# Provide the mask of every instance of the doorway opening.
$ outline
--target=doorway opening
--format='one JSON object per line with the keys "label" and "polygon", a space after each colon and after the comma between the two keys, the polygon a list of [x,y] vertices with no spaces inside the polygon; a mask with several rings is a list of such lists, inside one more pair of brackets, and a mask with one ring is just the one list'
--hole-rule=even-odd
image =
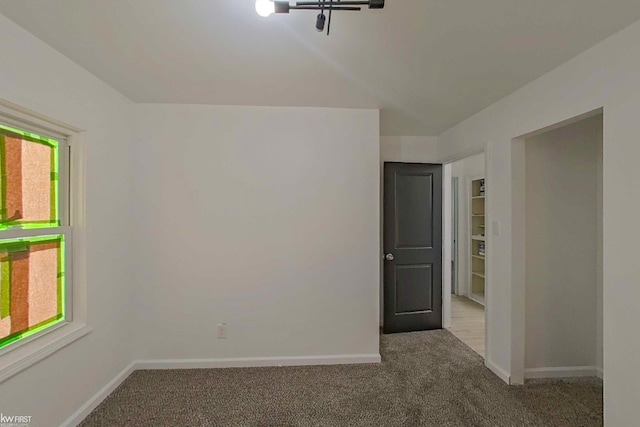
{"label": "doorway opening", "polygon": [[512,308],[524,314],[514,325],[516,341],[512,345],[512,383],[521,383],[528,379],[574,377],[602,377],[603,341],[602,332],[603,284],[602,217],[603,113],[601,109],[513,140],[513,180],[512,213],[513,287],[518,305]]}
{"label": "doorway opening", "polygon": [[487,277],[487,237],[485,232],[487,223],[487,183],[485,177],[485,153],[481,153],[446,164],[448,180],[444,183],[449,186],[450,191],[446,192],[450,197],[450,216],[448,224],[449,231],[448,236],[451,262],[450,267],[451,278],[449,319],[445,324],[450,332],[481,356],[485,356],[486,335],[485,308],[487,292],[489,285]]}
{"label": "doorway opening", "polygon": [[525,139],[526,173],[526,239],[525,378],[535,378],[555,376],[597,376],[602,369],[602,116],[601,114]]}

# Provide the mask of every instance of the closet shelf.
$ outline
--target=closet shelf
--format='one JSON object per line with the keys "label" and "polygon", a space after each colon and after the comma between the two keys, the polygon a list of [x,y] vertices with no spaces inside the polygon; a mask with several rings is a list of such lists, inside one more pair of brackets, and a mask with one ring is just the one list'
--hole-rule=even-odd
{"label": "closet shelf", "polygon": [[486,285],[488,285],[485,278],[486,260],[486,245],[485,241],[486,229],[485,225],[486,217],[484,194],[485,184],[483,177],[470,179],[470,191],[469,198],[470,208],[468,212],[471,238],[468,259],[470,261],[469,270],[469,286],[468,297],[477,302],[484,305]]}

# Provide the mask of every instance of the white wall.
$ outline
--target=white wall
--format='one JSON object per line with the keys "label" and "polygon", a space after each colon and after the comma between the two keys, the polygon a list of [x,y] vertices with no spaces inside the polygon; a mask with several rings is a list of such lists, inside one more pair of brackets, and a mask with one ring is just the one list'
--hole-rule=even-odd
{"label": "white wall", "polygon": [[452,168],[452,177],[458,177],[458,284],[459,288],[457,294],[468,296],[469,292],[469,287],[470,241],[469,217],[470,213],[469,200],[470,195],[469,180],[485,175],[485,156],[483,152],[472,156],[466,157],[451,164]]}
{"label": "white wall", "polygon": [[64,123],[83,129],[87,152],[87,281],[86,285],[88,320],[93,332],[0,384],[0,411],[6,415],[33,415],[31,426],[58,426],[132,361],[130,331],[135,328],[131,317],[132,261],[132,227],[129,214],[134,208],[130,184],[132,176],[131,152],[133,107],[130,102],[99,80],[0,14],[0,50],[6,60],[0,61],[0,98]]}
{"label": "white wall", "polygon": [[[437,137],[397,136],[380,136],[380,200],[382,201],[384,196],[383,192],[384,164],[386,162],[425,163],[440,163],[437,148]],[[380,263],[380,324],[382,327],[384,318],[383,305],[384,278],[383,271],[384,263]],[[384,226],[383,221],[383,205],[381,202],[380,207],[380,248],[383,247]]]}
{"label": "white wall", "polygon": [[598,162],[602,144],[602,116],[598,115],[527,139],[525,144],[526,156],[526,283],[525,368],[542,375],[549,375],[549,368],[595,368],[597,363],[599,323],[598,314],[598,254],[602,252],[598,247],[598,225],[601,208],[598,204]]}
{"label": "white wall", "polygon": [[382,162],[398,162],[431,163],[439,163],[437,137],[395,136],[382,136],[380,139],[380,158]]}
{"label": "white wall", "polygon": [[498,221],[500,232],[496,237],[489,232],[488,250],[494,255],[489,264],[490,282],[489,296],[494,312],[488,319],[489,345],[487,353],[487,365],[500,375],[519,379],[524,368],[523,318],[524,306],[523,287],[512,273],[522,274],[512,270],[512,201],[512,176],[519,171],[512,169],[513,139],[604,106],[603,225],[603,316],[605,408],[605,423],[611,426],[635,425],[637,421],[636,405],[640,400],[640,368],[637,363],[637,356],[640,352],[640,337],[638,333],[640,289],[637,285],[640,269],[637,257],[640,228],[634,226],[640,206],[640,192],[634,191],[640,182],[640,168],[636,167],[640,154],[640,119],[640,22],[601,42],[577,57],[454,127],[440,136],[438,150],[444,160],[486,147],[488,160],[487,184],[491,189],[489,203],[490,220]]}
{"label": "white wall", "polygon": [[[138,105],[138,140],[136,146],[136,201],[134,213],[137,220],[136,295],[138,318],[136,356],[143,359],[206,359],[227,358],[378,355],[379,187],[379,114],[377,110],[166,105]],[[223,322],[228,324],[228,339],[216,340],[216,324]]]}

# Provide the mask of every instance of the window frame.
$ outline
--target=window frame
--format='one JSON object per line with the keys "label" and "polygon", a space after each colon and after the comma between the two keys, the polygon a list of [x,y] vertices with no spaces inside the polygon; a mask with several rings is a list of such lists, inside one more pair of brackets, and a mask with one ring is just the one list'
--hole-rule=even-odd
{"label": "window frame", "polygon": [[5,239],[60,235],[64,235],[65,264],[63,268],[65,272],[65,319],[29,336],[11,343],[0,350],[0,383],[24,369],[45,358],[54,352],[91,332],[91,328],[86,324],[86,267],[85,166],[86,156],[84,144],[84,133],[80,129],[51,120],[31,111],[7,102],[0,99],[0,124],[56,140],[58,144],[58,213],[60,225],[56,227],[30,228],[10,228],[0,231],[0,239]]}

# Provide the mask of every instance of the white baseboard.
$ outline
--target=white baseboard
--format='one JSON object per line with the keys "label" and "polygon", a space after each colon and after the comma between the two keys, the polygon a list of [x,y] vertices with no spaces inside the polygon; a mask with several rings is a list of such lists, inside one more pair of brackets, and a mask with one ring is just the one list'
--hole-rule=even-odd
{"label": "white baseboard", "polygon": [[603,379],[603,368],[599,367],[596,368],[597,372],[597,376],[601,379]]}
{"label": "white baseboard", "polygon": [[597,367],[593,366],[575,366],[571,367],[558,367],[536,368],[529,368],[525,369],[525,378],[528,379],[555,378],[586,377],[596,377],[601,376],[601,373]]}
{"label": "white baseboard", "polygon": [[114,378],[101,389],[64,422],[62,423],[61,427],[74,427],[78,425],[110,394],[135,370],[135,362],[132,362]]}
{"label": "white baseboard", "polygon": [[61,427],[74,427],[81,423],[87,416],[135,370],[150,369],[177,369],[222,368],[263,367],[294,366],[325,365],[380,363],[382,357],[378,354],[358,354],[352,355],[309,356],[293,357],[267,357],[243,358],[195,359],[138,360],[129,365],[93,396],[62,424]]}
{"label": "white baseboard", "polygon": [[485,358],[485,366],[489,369],[497,376],[503,381],[507,384],[510,384],[510,374],[501,368],[499,367],[494,363]]}
{"label": "white baseboard", "polygon": [[200,369],[223,368],[266,367],[289,366],[326,365],[351,364],[376,363],[381,363],[381,356],[378,354],[357,354],[355,355],[306,356],[294,357],[270,357],[236,358],[196,359],[174,359],[152,360],[140,360],[136,362],[136,369]]}

